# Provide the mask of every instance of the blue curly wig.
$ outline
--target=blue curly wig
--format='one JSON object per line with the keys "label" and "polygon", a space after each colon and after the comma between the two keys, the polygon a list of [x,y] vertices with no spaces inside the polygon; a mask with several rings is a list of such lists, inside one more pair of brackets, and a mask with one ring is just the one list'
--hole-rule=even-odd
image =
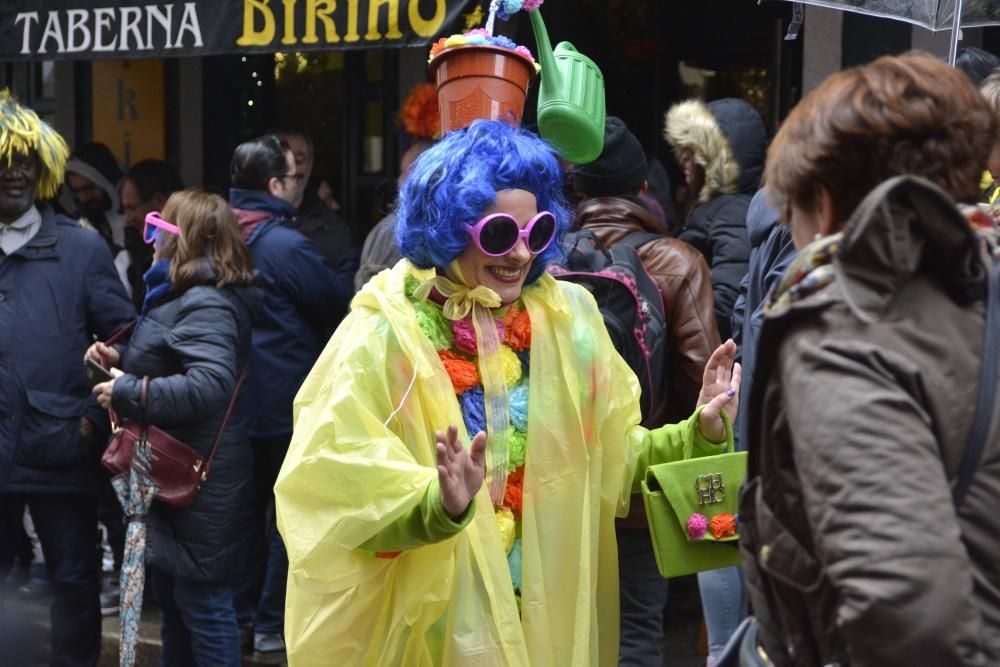
{"label": "blue curly wig", "polygon": [[571,222],[562,191],[563,173],[552,149],[538,136],[500,121],[476,120],[466,129],[453,131],[419,157],[401,190],[398,204],[396,233],[401,254],[419,268],[445,268],[462,253],[471,239],[461,223],[473,224],[495,203],[497,190],[521,189],[535,194],[538,209],[553,212],[557,222],[556,238],[545,251],[536,256],[525,282],[531,283],[538,279],[552,260],[561,253],[560,240]]}

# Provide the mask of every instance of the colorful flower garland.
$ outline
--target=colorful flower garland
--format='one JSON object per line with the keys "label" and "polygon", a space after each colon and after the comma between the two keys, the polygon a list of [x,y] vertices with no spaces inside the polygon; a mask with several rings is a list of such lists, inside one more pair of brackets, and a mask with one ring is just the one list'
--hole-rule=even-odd
{"label": "colorful flower garland", "polygon": [[[510,413],[508,474],[502,505],[495,510],[498,528],[506,550],[515,592],[520,590],[522,500],[528,418],[528,381],[531,335],[530,317],[524,306],[517,303],[509,307],[503,316],[495,320],[502,344],[501,357],[504,377],[509,390]],[[414,307],[418,326],[434,347],[453,385],[469,437],[486,430],[485,396],[476,356],[476,335],[470,316],[460,320],[451,321],[444,317],[440,306],[432,302],[415,299],[412,293],[420,283],[414,276],[406,276],[405,293]]]}
{"label": "colorful flower garland", "polygon": [[508,37],[501,35],[492,35],[484,28],[478,28],[467,32],[441,38],[431,46],[428,62],[430,62],[441,53],[448,49],[464,46],[477,45],[484,45],[493,46],[514,51],[529,60],[538,72],[540,68],[529,49],[522,45],[518,45]]}

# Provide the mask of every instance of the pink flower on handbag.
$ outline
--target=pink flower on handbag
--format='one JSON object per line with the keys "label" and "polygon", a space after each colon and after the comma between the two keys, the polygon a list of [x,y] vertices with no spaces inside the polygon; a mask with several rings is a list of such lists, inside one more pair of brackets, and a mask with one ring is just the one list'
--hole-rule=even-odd
{"label": "pink flower on handbag", "polygon": [[690,539],[695,540],[699,540],[704,537],[708,529],[708,520],[704,515],[697,513],[691,515],[687,523],[687,531]]}

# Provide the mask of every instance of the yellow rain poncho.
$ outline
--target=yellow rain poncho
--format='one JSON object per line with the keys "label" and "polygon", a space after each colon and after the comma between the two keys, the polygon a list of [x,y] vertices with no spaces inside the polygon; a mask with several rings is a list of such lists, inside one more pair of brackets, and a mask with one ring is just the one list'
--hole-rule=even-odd
{"label": "yellow rain poncho", "polygon": [[[342,665],[466,666],[471,665],[615,665],[618,651],[618,581],[614,516],[626,509],[636,465],[648,431],[639,427],[638,381],[613,347],[592,297],[582,288],[544,276],[522,293],[532,324],[528,428],[523,493],[521,612],[519,616],[504,548],[485,484],[475,500],[474,515],[464,530],[441,542],[405,551],[395,558],[379,558],[359,547],[416,506],[437,481],[434,432],[454,423],[466,445],[469,440],[451,382],[434,348],[418,326],[413,306],[403,293],[408,272],[422,281],[431,276],[404,261],[374,278],[354,300],[351,313],[342,323],[296,397],[294,437],[275,486],[278,523],[290,560],[284,633],[291,667]],[[676,452],[697,430],[690,422],[670,429],[667,448]],[[701,442],[701,454],[721,451]]]}

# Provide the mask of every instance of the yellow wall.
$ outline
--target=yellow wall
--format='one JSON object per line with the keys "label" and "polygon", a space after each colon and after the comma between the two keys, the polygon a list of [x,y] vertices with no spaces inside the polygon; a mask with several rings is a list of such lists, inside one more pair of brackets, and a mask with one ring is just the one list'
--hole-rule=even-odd
{"label": "yellow wall", "polygon": [[142,60],[99,61],[92,64],[92,124],[94,140],[108,145],[125,168],[141,160],[151,158],[166,159],[166,140],[163,61],[156,59]]}

